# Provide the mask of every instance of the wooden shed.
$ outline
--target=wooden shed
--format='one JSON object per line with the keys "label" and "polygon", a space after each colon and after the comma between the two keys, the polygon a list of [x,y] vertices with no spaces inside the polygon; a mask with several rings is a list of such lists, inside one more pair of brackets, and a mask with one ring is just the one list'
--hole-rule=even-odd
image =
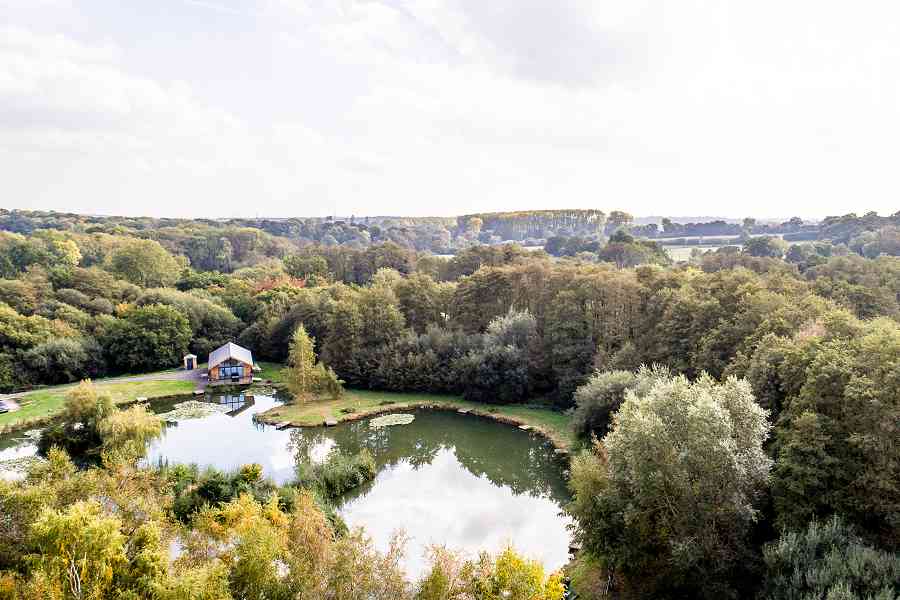
{"label": "wooden shed", "polygon": [[223,385],[248,384],[252,382],[253,376],[253,360],[251,351],[231,342],[215,350],[209,355],[208,368],[208,385]]}

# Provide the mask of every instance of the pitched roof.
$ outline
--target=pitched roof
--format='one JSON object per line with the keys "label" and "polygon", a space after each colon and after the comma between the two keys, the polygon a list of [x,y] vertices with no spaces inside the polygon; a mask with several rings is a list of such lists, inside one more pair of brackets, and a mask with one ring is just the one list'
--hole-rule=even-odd
{"label": "pitched roof", "polygon": [[212,368],[217,365],[229,359],[234,359],[246,364],[252,365],[253,363],[251,351],[236,344],[230,342],[215,350],[209,355],[208,368]]}

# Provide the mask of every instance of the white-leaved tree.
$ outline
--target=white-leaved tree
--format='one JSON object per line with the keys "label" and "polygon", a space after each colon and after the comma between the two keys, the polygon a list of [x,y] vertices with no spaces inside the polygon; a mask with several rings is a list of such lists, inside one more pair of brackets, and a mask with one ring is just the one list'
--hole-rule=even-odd
{"label": "white-leaved tree", "polygon": [[573,503],[569,509],[579,522],[577,534],[587,555],[602,564],[615,583],[636,593],[656,596],[689,589],[694,597],[717,597],[727,592],[719,582],[729,581],[745,554],[747,533],[757,517],[756,503],[767,482],[771,464],[762,447],[769,432],[767,412],[756,403],[748,382],[732,378],[720,383],[705,375],[693,383],[683,376],[669,377],[660,372],[644,369],[638,374],[639,384],[629,390],[607,436],[574,460],[572,471]]}

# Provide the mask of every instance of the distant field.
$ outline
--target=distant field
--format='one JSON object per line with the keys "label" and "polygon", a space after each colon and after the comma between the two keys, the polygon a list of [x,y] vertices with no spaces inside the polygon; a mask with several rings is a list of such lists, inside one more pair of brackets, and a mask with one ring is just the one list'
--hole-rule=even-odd
{"label": "distant field", "polygon": [[691,258],[692,249],[697,249],[702,252],[714,251],[723,246],[687,246],[679,245],[677,246],[663,246],[663,248],[670,258],[676,262],[687,261]]}

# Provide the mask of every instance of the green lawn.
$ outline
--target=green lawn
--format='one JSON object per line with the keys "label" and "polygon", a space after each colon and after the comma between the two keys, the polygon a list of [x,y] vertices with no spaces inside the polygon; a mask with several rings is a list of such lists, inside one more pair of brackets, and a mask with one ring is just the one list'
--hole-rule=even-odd
{"label": "green lawn", "polygon": [[389,412],[395,409],[406,409],[421,406],[436,406],[451,409],[469,409],[472,413],[495,417],[512,423],[528,425],[540,431],[560,447],[569,449],[575,442],[571,429],[571,418],[566,414],[546,408],[517,405],[498,405],[470,402],[455,396],[413,393],[400,393],[352,390],[347,390],[342,398],[335,400],[315,400],[278,407],[259,415],[260,420],[271,423],[288,421],[297,426],[311,426],[322,425],[325,419],[348,420],[380,412]]}
{"label": "green lawn", "polygon": [[[20,410],[0,415],[0,428],[7,427],[29,421],[48,418],[59,412],[64,404],[65,396],[73,385],[65,385],[51,387],[31,392],[14,400],[21,406]],[[194,382],[173,380],[122,382],[105,383],[99,379],[96,384],[103,393],[109,395],[117,404],[134,401],[138,397],[151,398],[192,393],[195,387]]]}
{"label": "green lawn", "polygon": [[283,383],[283,378],[280,371],[286,366],[280,363],[257,361],[256,365],[260,367],[261,371],[254,374],[255,377],[258,377],[264,381],[270,380],[274,383]]}

